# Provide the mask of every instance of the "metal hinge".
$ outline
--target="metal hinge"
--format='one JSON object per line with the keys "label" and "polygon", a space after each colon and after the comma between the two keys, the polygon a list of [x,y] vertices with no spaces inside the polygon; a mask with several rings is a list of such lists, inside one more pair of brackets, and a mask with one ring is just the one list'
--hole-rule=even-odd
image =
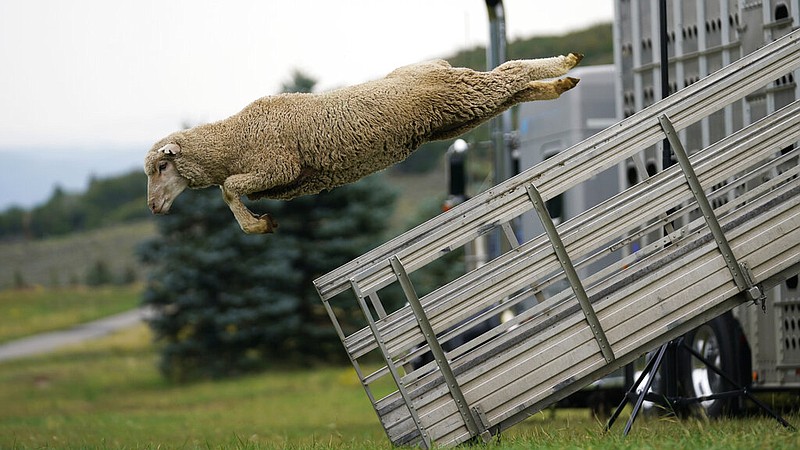
{"label": "metal hinge", "polygon": [[757,305],[760,303],[763,312],[766,313],[766,296],[763,287],[755,283],[754,278],[747,262],[741,262],[739,265],[741,269],[742,275],[747,285],[747,289],[745,291],[747,297]]}
{"label": "metal hinge", "polygon": [[489,430],[490,426],[491,426],[485,413],[480,405],[476,405],[472,407],[473,414],[479,426],[481,431],[479,434],[484,443],[489,443],[491,440],[491,434]]}

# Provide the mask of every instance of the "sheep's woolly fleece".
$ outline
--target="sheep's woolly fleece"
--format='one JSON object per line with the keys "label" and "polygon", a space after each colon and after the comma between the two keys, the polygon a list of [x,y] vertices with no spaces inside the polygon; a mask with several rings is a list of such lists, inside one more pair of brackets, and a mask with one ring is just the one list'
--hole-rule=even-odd
{"label": "sheep's woolly fleece", "polygon": [[268,215],[256,217],[241,203],[241,197],[284,199],[321,192],[359,179],[403,160],[424,142],[454,138],[521,102],[555,99],[578,83],[576,78],[551,79],[564,75],[581,60],[582,55],[572,53],[566,56],[506,62],[488,73],[452,67],[445,61],[435,61],[398,68],[383,79],[320,94],[284,94],[260,98],[227,119],[176,132],[157,142],[145,157],[145,171],[148,177],[148,204],[154,213],[167,213],[175,197],[186,188],[222,187],[223,196],[243,230],[248,233],[271,233],[277,225]]}

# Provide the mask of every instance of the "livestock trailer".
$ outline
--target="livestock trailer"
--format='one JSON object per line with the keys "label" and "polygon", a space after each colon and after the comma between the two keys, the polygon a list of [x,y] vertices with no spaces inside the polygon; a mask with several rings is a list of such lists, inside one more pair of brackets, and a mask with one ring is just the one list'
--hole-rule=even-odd
{"label": "livestock trailer", "polygon": [[[666,2],[666,33],[660,30],[659,2],[640,0],[616,0],[615,5],[615,63],[617,82],[616,108],[622,119],[646,108],[662,98],[661,46],[665,43],[669,63],[666,77],[667,95],[679,91],[800,27],[800,2],[781,0],[704,0],[671,0]],[[766,291],[765,310],[753,305],[742,305],[702,326],[686,336],[691,346],[719,365],[740,384],[762,389],[800,389],[800,297],[797,274]],[[770,83],[715,112],[680,132],[681,141],[690,155],[791,103],[798,98],[797,70],[778,73]],[[709,394],[729,388],[720,377],[695,360],[685,358],[679,361],[679,374],[685,394],[693,396]],[[736,398],[703,402],[712,415],[738,407]],[[655,146],[644,151],[642,157],[650,167],[662,168],[661,147]],[[720,205],[734,201],[739,194],[730,189],[731,180],[726,179],[711,188],[730,191],[716,200]],[[798,165],[797,156],[792,156],[763,177],[774,177]],[[630,175],[624,178],[625,188],[637,182],[629,163],[619,171]],[[794,143],[789,143],[780,153],[792,154]],[[753,188],[757,181],[735,188],[744,191]]]}

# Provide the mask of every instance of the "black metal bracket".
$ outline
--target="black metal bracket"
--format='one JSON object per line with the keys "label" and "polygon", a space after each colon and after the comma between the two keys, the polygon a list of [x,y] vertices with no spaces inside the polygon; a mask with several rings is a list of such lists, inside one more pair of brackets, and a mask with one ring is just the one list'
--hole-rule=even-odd
{"label": "black metal bracket", "polygon": [[[710,400],[738,397],[744,396],[777,421],[784,427],[793,431],[797,429],[775,412],[767,405],[753,396],[749,389],[740,385],[685,342],[682,337],[662,345],[647,362],[643,371],[627,392],[607,423],[605,431],[609,431],[629,401],[634,404],[633,410],[624,428],[623,435],[627,436],[645,400],[659,404],[673,411],[677,408]],[[736,389],[698,397],[686,397],[662,395],[650,392],[655,376],[664,360],[664,356],[670,348],[687,351],[690,355],[698,360]],[[646,378],[645,385],[639,393],[636,392],[639,386]]]}

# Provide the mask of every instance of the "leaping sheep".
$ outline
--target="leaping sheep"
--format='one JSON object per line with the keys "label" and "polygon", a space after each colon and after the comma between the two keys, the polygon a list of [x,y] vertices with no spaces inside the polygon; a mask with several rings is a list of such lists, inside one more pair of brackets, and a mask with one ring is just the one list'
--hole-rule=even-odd
{"label": "leaping sheep", "polygon": [[488,73],[452,67],[444,60],[401,67],[384,78],[358,85],[320,94],[284,94],[260,98],[229,118],[174,133],[156,143],[146,156],[144,168],[148,178],[148,205],[155,215],[167,213],[175,198],[187,187],[195,189],[219,185],[223,196],[244,233],[271,233],[278,225],[269,215],[256,216],[244,206],[240,197],[286,199],[319,192],[352,182],[403,160],[424,142],[454,138],[521,102],[554,99],[575,86],[579,80],[571,77],[543,81],[539,80],[563,76],[582,59],[582,55],[571,53],[566,56],[506,62]]}

